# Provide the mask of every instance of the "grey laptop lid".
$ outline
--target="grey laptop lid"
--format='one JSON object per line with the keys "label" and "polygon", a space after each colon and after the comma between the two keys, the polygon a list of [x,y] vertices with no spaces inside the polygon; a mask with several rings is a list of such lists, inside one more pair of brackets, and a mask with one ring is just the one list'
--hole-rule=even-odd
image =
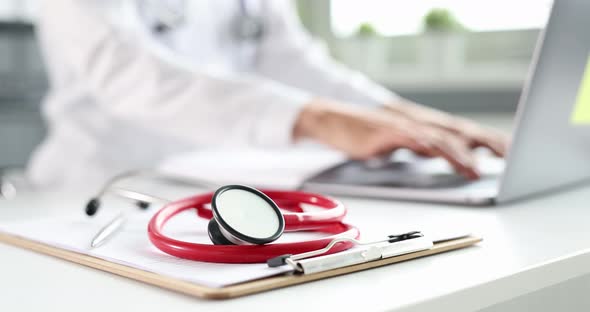
{"label": "grey laptop lid", "polygon": [[517,115],[517,125],[511,148],[507,160],[507,167],[501,182],[497,202],[503,202],[579,183],[590,179],[590,67],[589,63],[590,41],[590,0],[556,0],[547,26],[540,40],[536,55],[531,67],[530,77],[523,91]]}

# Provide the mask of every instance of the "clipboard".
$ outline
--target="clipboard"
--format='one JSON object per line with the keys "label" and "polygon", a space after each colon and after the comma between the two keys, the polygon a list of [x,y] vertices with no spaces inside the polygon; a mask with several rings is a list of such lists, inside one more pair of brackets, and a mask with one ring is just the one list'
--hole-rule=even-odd
{"label": "clipboard", "polygon": [[204,299],[213,299],[218,300],[229,299],[305,283],[356,272],[437,254],[468,247],[481,242],[482,238],[475,236],[468,236],[436,243],[430,249],[359,264],[317,273],[302,275],[292,274],[275,276],[219,288],[209,287],[142,270],[67,250],[11,235],[0,233],[0,242],[83,265],[169,290]]}

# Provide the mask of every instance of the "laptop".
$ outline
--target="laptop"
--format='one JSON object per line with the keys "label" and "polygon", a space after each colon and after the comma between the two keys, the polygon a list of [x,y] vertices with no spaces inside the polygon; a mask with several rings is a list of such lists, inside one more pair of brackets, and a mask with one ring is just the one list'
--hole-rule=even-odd
{"label": "laptop", "polygon": [[548,23],[540,36],[527,80],[521,96],[516,117],[516,124],[511,145],[504,164],[492,161],[491,166],[501,170],[486,172],[486,165],[482,166],[484,174],[481,180],[468,181],[448,170],[436,160],[427,160],[396,155],[380,163],[350,161],[325,170],[304,182],[302,189],[339,195],[476,205],[488,205],[507,202],[590,181],[590,38],[587,31],[590,27],[590,0],[555,0]]}

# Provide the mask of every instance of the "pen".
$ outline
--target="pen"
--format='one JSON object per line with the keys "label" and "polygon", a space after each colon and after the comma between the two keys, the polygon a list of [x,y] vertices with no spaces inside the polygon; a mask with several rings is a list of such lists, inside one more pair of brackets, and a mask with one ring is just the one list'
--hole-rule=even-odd
{"label": "pen", "polygon": [[109,239],[117,232],[120,230],[125,223],[126,219],[122,212],[120,213],[100,230],[91,242],[91,248],[95,248],[101,245]]}

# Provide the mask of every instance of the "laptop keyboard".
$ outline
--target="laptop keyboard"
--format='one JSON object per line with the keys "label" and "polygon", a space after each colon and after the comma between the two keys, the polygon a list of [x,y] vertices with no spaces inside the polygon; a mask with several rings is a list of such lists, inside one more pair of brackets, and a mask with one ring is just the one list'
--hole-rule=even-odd
{"label": "laptop keyboard", "polygon": [[369,166],[365,162],[355,161],[350,161],[329,169],[310,179],[308,182],[330,184],[357,185],[391,187],[424,188],[432,189],[437,188],[459,187],[472,182],[452,172],[446,173],[428,173],[421,171],[411,162],[389,162],[379,166]]}

